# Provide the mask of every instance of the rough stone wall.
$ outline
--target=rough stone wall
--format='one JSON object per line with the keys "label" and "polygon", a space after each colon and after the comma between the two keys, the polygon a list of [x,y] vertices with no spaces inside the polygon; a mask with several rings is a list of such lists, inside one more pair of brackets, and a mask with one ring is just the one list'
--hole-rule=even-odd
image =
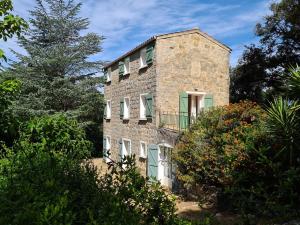
{"label": "rough stone wall", "polygon": [[159,37],[156,44],[157,70],[158,87],[157,90],[157,101],[158,111],[167,112],[179,112],[179,94],[184,91],[192,91],[205,92],[213,95],[214,101],[214,105],[225,105],[229,103],[229,50],[206,38],[195,32],[191,32],[178,35],[165,36]]}
{"label": "rough stone wall", "polygon": [[[111,120],[104,120],[104,135],[107,135],[111,137],[111,155],[113,159],[116,159],[119,152],[119,142],[120,138],[131,139],[131,150],[132,154],[136,154],[137,163],[144,175],[146,172],[146,160],[139,158],[140,150],[140,141],[144,141],[148,144],[156,143],[157,130],[156,129],[156,117],[154,116],[152,120],[144,121],[139,121],[140,94],[149,93],[153,93],[153,104],[155,105],[157,96],[156,93],[156,62],[155,53],[154,56],[153,63],[149,66],[143,69],[139,69],[140,66],[139,61],[140,54],[139,51],[130,55],[130,74],[121,79],[119,77],[118,63],[111,66],[112,80],[110,84],[106,84],[104,90],[105,100],[111,100],[112,111]],[[130,97],[130,118],[127,122],[120,119],[120,99],[124,97]]]}

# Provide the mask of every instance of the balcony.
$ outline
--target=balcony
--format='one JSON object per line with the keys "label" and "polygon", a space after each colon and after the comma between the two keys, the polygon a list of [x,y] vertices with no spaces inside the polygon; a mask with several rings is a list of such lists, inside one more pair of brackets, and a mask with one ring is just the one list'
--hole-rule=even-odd
{"label": "balcony", "polygon": [[191,124],[193,124],[196,120],[199,114],[182,113],[174,112],[160,112],[159,117],[159,127],[176,131],[184,131],[190,128]]}

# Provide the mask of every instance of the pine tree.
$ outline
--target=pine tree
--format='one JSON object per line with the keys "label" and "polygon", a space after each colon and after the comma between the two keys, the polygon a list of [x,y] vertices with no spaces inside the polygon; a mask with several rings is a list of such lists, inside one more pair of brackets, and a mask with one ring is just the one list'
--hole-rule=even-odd
{"label": "pine tree", "polygon": [[104,38],[94,33],[87,33],[89,22],[87,18],[82,18],[78,15],[81,7],[81,3],[77,3],[73,0],[36,0],[37,5],[30,13],[31,17],[30,22],[30,27],[25,36],[19,39],[19,45],[25,49],[27,54],[23,55],[15,52],[18,61],[11,64],[11,68],[6,72],[6,76],[15,77],[22,81],[22,89],[20,98],[16,104],[15,111],[21,118],[28,119],[34,116],[38,116],[46,114],[63,113],[70,117],[77,119],[86,130],[88,138],[93,141],[96,147],[102,146],[99,142],[101,139],[101,127],[103,111],[103,96],[99,91],[101,88],[101,79],[97,74],[102,70],[102,62],[91,60],[92,56],[102,51],[101,44]]}

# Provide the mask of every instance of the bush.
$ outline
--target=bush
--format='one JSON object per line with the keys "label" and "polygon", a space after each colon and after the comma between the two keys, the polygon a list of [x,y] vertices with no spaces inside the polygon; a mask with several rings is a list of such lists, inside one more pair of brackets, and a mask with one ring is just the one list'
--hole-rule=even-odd
{"label": "bush", "polygon": [[19,92],[21,84],[18,80],[8,80],[4,81],[0,81],[0,152],[4,152],[4,145],[9,146],[13,144],[14,140],[18,138],[18,134],[19,122],[15,116],[14,115],[10,107],[11,106],[13,101],[17,96]]}
{"label": "bush", "polygon": [[26,124],[22,129],[18,143],[14,146],[14,150],[17,151],[20,149],[33,148],[39,149],[43,151],[49,151],[53,153],[62,154],[73,160],[78,159],[87,159],[90,155],[92,144],[86,138],[84,130],[80,128],[76,120],[69,119],[63,115],[57,113],[56,115],[40,117],[33,119]]}
{"label": "bush", "polygon": [[86,154],[91,146],[90,142],[85,140],[84,132],[78,127],[76,122],[61,116],[52,116],[35,119],[28,124],[21,135],[19,142],[15,144],[12,150],[8,150],[6,157],[0,160],[0,200],[1,204],[0,217],[0,224],[106,224],[182,224],[175,214],[175,203],[171,195],[166,194],[158,183],[150,183],[148,179],[140,175],[135,164],[135,159],[130,157],[125,158],[123,162],[110,164],[109,172],[100,177],[96,169],[86,158]]}
{"label": "bush", "polygon": [[[300,168],[294,149],[294,160],[290,167],[290,149],[282,145],[285,140],[279,138],[279,129],[277,125],[276,133],[270,129],[275,123],[268,113],[254,103],[248,102],[243,102],[219,108],[203,113],[190,131],[183,135],[176,149],[175,159],[178,165],[178,178],[184,188],[198,197],[200,202],[207,201],[205,193],[213,194],[213,202],[222,209],[229,209],[244,214],[252,214],[272,217],[289,216],[295,215],[299,212],[300,198],[300,176],[299,172]],[[281,137],[286,137],[284,129]],[[199,188],[203,193],[198,193]]]}
{"label": "bush", "polygon": [[175,158],[178,168],[178,179],[183,183],[186,188],[190,188],[199,183],[217,186],[223,186],[233,182],[232,172],[241,167],[246,160],[248,160],[251,149],[259,147],[260,141],[266,136],[261,121],[265,120],[265,115],[262,109],[254,103],[248,102],[244,102],[240,104],[234,104],[209,111],[204,111],[199,117],[196,123],[192,126],[191,130],[183,135],[175,150]]}

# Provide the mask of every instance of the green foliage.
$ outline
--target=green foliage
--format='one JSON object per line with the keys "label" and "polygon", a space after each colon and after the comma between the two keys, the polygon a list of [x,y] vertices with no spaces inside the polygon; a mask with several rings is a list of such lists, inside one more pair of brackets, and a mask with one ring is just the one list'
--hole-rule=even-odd
{"label": "green foliage", "polygon": [[90,142],[85,139],[84,131],[80,128],[75,120],[70,120],[60,114],[33,119],[23,128],[20,137],[11,150],[7,149],[6,157],[0,159],[0,200],[1,204],[0,219],[0,224],[84,224],[167,224],[192,224],[179,219],[175,214],[175,207],[174,198],[165,192],[159,184],[150,182],[138,172],[134,157],[127,157],[117,163],[111,162],[107,173],[101,176],[97,173],[97,169],[87,159],[91,146]]}
{"label": "green foliage", "polygon": [[81,32],[88,28],[89,22],[86,18],[82,18],[78,15],[80,11],[81,5],[72,0],[37,0],[37,6],[30,13],[31,17],[30,26],[24,37],[19,38],[19,45],[26,50],[26,55],[16,54],[18,61],[11,64],[11,67],[0,74],[5,79],[16,78],[22,81],[22,86],[20,98],[16,102],[14,106],[14,113],[23,120],[27,121],[36,116],[47,115],[59,112],[78,121],[81,127],[85,129],[88,139],[94,143],[94,151],[100,152],[101,141],[102,139],[101,127],[103,116],[104,101],[103,96],[100,92],[102,85],[102,80],[98,75],[102,68],[102,62],[91,60],[91,56],[98,54],[102,50],[101,45],[103,37],[93,33],[87,33],[83,36]]}
{"label": "green foliage", "polygon": [[262,139],[264,135],[264,129],[260,122],[264,120],[265,116],[262,109],[253,103],[249,102],[244,102],[239,104],[234,104],[221,108],[217,108],[213,110],[204,112],[199,117],[196,123],[192,126],[191,131],[184,135],[177,146],[175,158],[178,168],[178,178],[188,188],[193,188],[196,184],[201,183],[219,186],[228,184],[233,182],[232,172],[243,165],[243,164],[249,157],[249,152],[252,148],[261,145],[256,139]]}
{"label": "green foliage", "polygon": [[[10,0],[0,0],[0,39],[2,39],[6,42],[8,38],[12,38],[15,34],[20,37],[22,31],[27,28],[27,24],[23,19],[18,16],[13,15],[11,12],[13,9],[12,1]],[[2,57],[5,61],[6,59],[3,50],[0,49],[0,60]]]}
{"label": "green foliage", "polygon": [[257,45],[253,45],[247,46],[242,57],[238,63],[231,76],[232,81],[231,90],[231,102],[237,102],[240,100],[249,99],[256,102],[266,102],[265,100],[270,96],[275,95],[280,96],[284,91],[282,88],[282,83],[286,79],[284,74],[286,74],[291,66],[295,66],[300,64],[300,19],[300,7],[299,0],[283,0],[272,3],[270,7],[271,13],[265,17],[262,23],[257,24],[256,29],[256,34],[261,42]]}
{"label": "green foliage", "polygon": [[[204,113],[188,133],[184,134],[179,143],[175,157],[178,164],[178,177],[184,187],[199,198],[200,204],[203,200],[207,201],[203,195],[207,190],[218,196],[214,199],[209,199],[222,209],[229,209],[244,215],[248,214],[279,218],[294,216],[299,212],[300,196],[299,188],[300,182],[300,162],[298,138],[299,132],[299,122],[296,122],[295,107],[293,102],[280,99],[273,102],[266,112],[253,103],[244,102],[215,109]],[[201,188],[202,192],[197,191]]]}
{"label": "green foliage", "polygon": [[283,157],[287,155],[287,151],[289,155],[289,162],[290,166],[294,165],[294,160],[300,157],[300,151],[295,151],[296,155],[293,155],[293,151],[299,146],[300,142],[300,134],[299,130],[300,124],[300,119],[297,114],[297,110],[299,109],[299,103],[296,101],[292,101],[279,97],[273,100],[270,105],[266,110],[268,114],[268,121],[267,126],[270,133],[276,141],[278,146],[280,144],[279,150],[278,157]]}
{"label": "green foliage", "polygon": [[286,92],[287,96],[291,98],[292,99],[299,99],[300,93],[300,67],[298,66],[294,68],[292,68],[291,67],[290,72],[286,77],[286,85],[285,83],[286,88]]}
{"label": "green foliage", "polygon": [[21,86],[19,81],[15,80],[8,80],[6,81],[1,81],[0,84],[0,153],[1,151],[2,153],[3,149],[2,143],[3,144],[10,146],[12,145],[13,141],[17,138],[18,134],[18,128],[19,124],[18,120],[14,116],[12,112],[11,107],[13,101],[17,96],[19,92]]}
{"label": "green foliage", "polygon": [[262,49],[253,45],[249,45],[251,46],[246,46],[246,48],[236,67],[232,68],[230,72],[230,102],[235,103],[247,99],[261,104],[264,100],[264,96],[263,91],[267,86],[267,74],[265,70],[266,64],[265,58],[265,54]]}
{"label": "green foliage", "polygon": [[54,153],[64,154],[70,158],[75,159],[81,159],[88,158],[90,154],[91,144],[90,142],[86,140],[85,133],[78,125],[77,121],[68,119],[65,116],[57,114],[59,115],[46,116],[34,119],[29,122],[23,129],[21,133],[20,138],[18,142],[14,147],[17,151],[18,149],[35,148],[39,149],[42,151],[50,151]]}

